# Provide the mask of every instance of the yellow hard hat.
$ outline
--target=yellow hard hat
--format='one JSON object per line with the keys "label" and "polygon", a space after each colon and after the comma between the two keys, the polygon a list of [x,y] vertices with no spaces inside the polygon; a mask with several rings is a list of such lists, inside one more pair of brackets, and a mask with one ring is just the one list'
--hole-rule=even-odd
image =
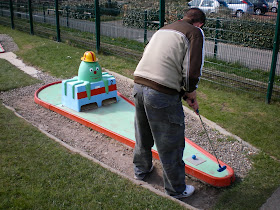
{"label": "yellow hard hat", "polygon": [[97,62],[98,60],[96,57],[95,53],[91,51],[86,51],[83,56],[82,58],[81,56],[81,60],[87,62]]}

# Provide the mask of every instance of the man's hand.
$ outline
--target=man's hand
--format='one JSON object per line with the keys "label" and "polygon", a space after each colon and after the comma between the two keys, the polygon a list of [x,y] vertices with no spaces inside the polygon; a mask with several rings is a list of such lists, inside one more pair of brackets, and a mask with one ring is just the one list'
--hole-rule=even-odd
{"label": "man's hand", "polygon": [[190,93],[185,93],[183,97],[183,98],[188,104],[195,112],[197,114],[198,114],[197,111],[199,108],[198,101],[197,103],[196,96],[196,91],[194,91]]}

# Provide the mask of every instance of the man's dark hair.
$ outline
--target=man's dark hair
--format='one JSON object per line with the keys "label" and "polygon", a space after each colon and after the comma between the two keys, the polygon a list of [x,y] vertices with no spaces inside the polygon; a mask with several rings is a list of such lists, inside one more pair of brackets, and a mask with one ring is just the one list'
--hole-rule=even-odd
{"label": "man's dark hair", "polygon": [[204,24],[206,20],[206,16],[204,12],[198,8],[193,8],[189,9],[185,12],[184,16],[183,20],[184,19],[191,24],[198,22],[199,22]]}

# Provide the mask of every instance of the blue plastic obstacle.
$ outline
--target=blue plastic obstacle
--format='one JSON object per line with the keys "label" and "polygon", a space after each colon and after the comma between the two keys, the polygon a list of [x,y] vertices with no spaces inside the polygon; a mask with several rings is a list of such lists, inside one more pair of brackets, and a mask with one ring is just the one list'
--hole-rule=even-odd
{"label": "blue plastic obstacle", "polygon": [[102,101],[112,98],[116,98],[117,102],[119,100],[117,94],[117,92],[116,81],[114,76],[110,75],[106,72],[102,72],[102,80],[97,82],[91,82],[90,85],[90,95],[88,95],[86,89],[86,85],[85,83],[79,84],[76,83],[76,80],[72,81],[68,81],[66,80],[62,81],[62,105],[63,105],[76,111],[80,112],[83,105],[91,104],[92,103],[96,103],[98,107],[102,107]]}

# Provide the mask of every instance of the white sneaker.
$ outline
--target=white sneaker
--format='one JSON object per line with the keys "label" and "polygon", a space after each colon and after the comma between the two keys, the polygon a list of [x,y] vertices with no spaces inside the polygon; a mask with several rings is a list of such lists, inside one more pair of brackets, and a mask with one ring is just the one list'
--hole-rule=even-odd
{"label": "white sneaker", "polygon": [[152,166],[148,172],[146,173],[145,173],[138,175],[134,175],[134,179],[138,180],[142,180],[149,174],[153,171],[154,167],[153,164]]}
{"label": "white sneaker", "polygon": [[181,198],[185,198],[190,196],[194,193],[195,189],[192,185],[186,185],[185,191],[181,194],[174,196],[171,197],[178,199]]}

